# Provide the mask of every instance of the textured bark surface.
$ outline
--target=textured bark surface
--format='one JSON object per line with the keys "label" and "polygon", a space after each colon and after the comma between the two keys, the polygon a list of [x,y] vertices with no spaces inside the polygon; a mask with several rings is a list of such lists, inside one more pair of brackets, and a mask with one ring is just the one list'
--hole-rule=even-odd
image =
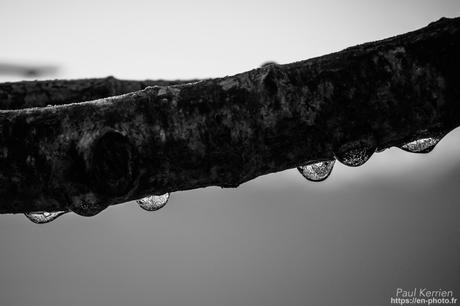
{"label": "textured bark surface", "polygon": [[83,215],[93,215],[109,205],[120,203],[150,195],[209,186],[235,187],[258,176],[291,168],[309,162],[339,157],[357,148],[370,152],[431,135],[442,135],[460,125],[460,18],[440,20],[420,30],[384,40],[357,46],[333,54],[285,65],[270,65],[233,76],[184,84],[122,81],[113,78],[67,81],[5,83],[0,85],[0,167],[0,213],[14,213],[32,211],[53,211],[70,209]]}
{"label": "textured bark surface", "polygon": [[59,105],[94,100],[141,90],[149,86],[165,86],[189,83],[198,80],[177,80],[173,81],[161,80],[145,80],[141,81],[127,80],[119,80],[112,77],[106,77],[108,78],[69,80],[26,81],[20,82],[0,83],[0,110],[10,110],[37,107],[44,107],[48,105]]}

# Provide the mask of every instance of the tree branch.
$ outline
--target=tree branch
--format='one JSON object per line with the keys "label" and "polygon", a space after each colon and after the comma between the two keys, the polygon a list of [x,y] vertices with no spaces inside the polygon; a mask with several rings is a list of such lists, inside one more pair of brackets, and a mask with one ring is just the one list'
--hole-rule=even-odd
{"label": "tree branch", "polygon": [[[321,57],[285,65],[271,65],[233,76],[184,84],[124,81],[112,78],[87,80],[9,83],[0,85],[0,179],[0,213],[14,213],[36,211],[54,211],[70,209],[85,215],[92,215],[110,205],[141,198],[150,195],[209,186],[235,187],[258,176],[295,167],[309,162],[334,159],[345,160],[350,153],[358,151],[368,156],[375,151],[423,137],[444,134],[460,125],[460,18],[440,20],[420,30],[380,41],[364,44]],[[89,102],[73,103],[97,98],[101,99]],[[52,107],[43,107],[49,104],[59,104]]]}
{"label": "tree branch", "polygon": [[199,80],[175,80],[171,81],[165,80],[145,80],[141,81],[129,80],[120,80],[113,77],[102,78],[67,80],[26,81],[16,82],[0,83],[0,110],[12,110],[35,107],[45,107],[49,105],[61,105],[105,98],[124,94],[144,89],[149,86],[166,86],[190,83]]}

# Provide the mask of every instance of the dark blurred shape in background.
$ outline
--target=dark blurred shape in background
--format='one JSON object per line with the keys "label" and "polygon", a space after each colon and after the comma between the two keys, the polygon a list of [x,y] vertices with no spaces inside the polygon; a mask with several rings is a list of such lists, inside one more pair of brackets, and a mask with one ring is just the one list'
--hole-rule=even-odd
{"label": "dark blurred shape in background", "polygon": [[58,71],[58,67],[51,65],[30,65],[11,63],[0,62],[0,75],[8,75],[21,76],[27,78],[33,78],[38,77],[55,75]]}

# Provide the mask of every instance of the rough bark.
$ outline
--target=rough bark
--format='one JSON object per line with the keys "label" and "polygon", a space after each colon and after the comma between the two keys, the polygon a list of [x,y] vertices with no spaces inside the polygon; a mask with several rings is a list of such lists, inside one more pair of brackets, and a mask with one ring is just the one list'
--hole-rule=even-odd
{"label": "rough bark", "polygon": [[[443,19],[417,31],[376,42],[356,46],[333,54],[285,65],[270,65],[233,76],[178,85],[142,87],[157,84],[112,79],[9,83],[0,85],[0,179],[0,213],[13,213],[36,211],[53,211],[70,209],[84,215],[93,215],[107,206],[141,198],[148,195],[209,186],[235,187],[258,176],[291,168],[308,162],[329,159],[342,156],[351,150],[362,149],[370,153],[422,137],[444,134],[460,125],[460,18]],[[101,97],[95,101],[68,104]],[[43,107],[49,104],[60,104],[52,107]]]}
{"label": "rough bark", "polygon": [[102,78],[67,80],[26,81],[20,82],[16,82],[0,83],[0,110],[11,110],[35,107],[44,107],[50,105],[60,105],[87,101],[125,94],[131,92],[142,90],[149,86],[165,86],[189,83],[199,81],[197,80],[175,80],[171,81],[165,80],[145,80],[141,81],[129,80],[120,80],[113,77]]}

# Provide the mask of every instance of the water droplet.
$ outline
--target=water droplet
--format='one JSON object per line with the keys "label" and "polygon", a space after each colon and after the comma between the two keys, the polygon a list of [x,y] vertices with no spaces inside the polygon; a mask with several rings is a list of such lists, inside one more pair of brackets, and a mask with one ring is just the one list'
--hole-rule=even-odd
{"label": "water droplet", "polygon": [[400,147],[403,150],[413,153],[428,153],[432,151],[436,145],[440,140],[440,138],[438,137],[427,137],[429,138],[424,138],[413,141],[405,144]]}
{"label": "water droplet", "polygon": [[25,213],[24,215],[31,221],[37,224],[41,224],[50,222],[54,220],[60,216],[68,212],[66,211],[57,211],[55,212],[35,212]]}
{"label": "water droplet", "polygon": [[322,181],[328,178],[332,170],[335,163],[335,159],[332,160],[322,161],[301,166],[297,168],[300,173],[308,180],[317,182]]}
{"label": "water droplet", "polygon": [[347,166],[353,167],[357,167],[362,165],[369,160],[369,159],[373,154],[375,152],[375,148],[366,147],[363,147],[359,148],[351,149],[342,153],[336,154],[336,158],[343,164]]}
{"label": "water droplet", "polygon": [[170,194],[171,193],[166,193],[162,195],[154,195],[146,197],[137,201],[137,202],[142,209],[149,211],[155,211],[160,209],[165,206],[169,198]]}
{"label": "water droplet", "polygon": [[97,215],[108,207],[107,203],[103,203],[99,200],[92,194],[88,194],[76,197],[72,199],[72,203],[68,206],[71,211],[81,216],[90,217]]}

